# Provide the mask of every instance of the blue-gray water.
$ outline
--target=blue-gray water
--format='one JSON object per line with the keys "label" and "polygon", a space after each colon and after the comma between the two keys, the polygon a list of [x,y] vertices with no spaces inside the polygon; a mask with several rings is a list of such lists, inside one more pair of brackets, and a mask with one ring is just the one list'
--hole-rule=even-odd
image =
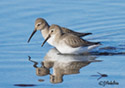
{"label": "blue-gray water", "polygon": [[[35,88],[74,88],[100,88],[104,86],[99,85],[100,81],[104,83],[106,81],[110,82],[116,81],[113,85],[109,84],[105,85],[106,88],[124,88],[125,78],[125,68],[124,64],[125,58],[125,1],[123,0],[61,0],[5,0],[1,0],[0,3],[0,80],[0,88],[18,88],[21,84],[26,85],[29,87],[31,86]],[[60,83],[54,84],[50,82],[50,75],[42,76],[36,76],[36,68],[33,67],[33,63],[28,60],[28,56],[31,56],[31,59],[39,63],[37,67],[41,67],[41,62],[44,61],[44,57],[45,57],[47,52],[52,48],[48,43],[44,47],[40,47],[43,41],[43,38],[40,32],[37,32],[33,37],[30,43],[28,45],[27,41],[34,28],[34,22],[37,17],[41,17],[46,19],[49,24],[57,24],[61,26],[67,27],[73,30],[81,32],[91,32],[94,34],[84,38],[90,41],[101,41],[102,45],[95,54],[100,54],[95,60],[103,60],[100,62],[94,62],[85,66],[80,68],[79,71],[81,73],[66,75],[63,76],[63,81]],[[97,80],[100,76],[97,72],[108,75],[108,77],[102,77],[101,79]],[[51,67],[50,71],[51,75],[53,73],[53,69]],[[41,79],[45,80],[43,82],[37,81]],[[98,76],[91,76],[96,75]],[[20,86],[23,87],[25,86]]]}

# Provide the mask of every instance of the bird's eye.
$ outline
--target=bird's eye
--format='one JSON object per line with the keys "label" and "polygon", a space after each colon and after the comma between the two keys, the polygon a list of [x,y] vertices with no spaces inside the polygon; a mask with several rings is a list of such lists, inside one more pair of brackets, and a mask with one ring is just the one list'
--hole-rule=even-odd
{"label": "bird's eye", "polygon": [[54,30],[50,31],[53,32],[53,31]]}
{"label": "bird's eye", "polygon": [[39,24],[36,26],[40,26],[42,24]]}

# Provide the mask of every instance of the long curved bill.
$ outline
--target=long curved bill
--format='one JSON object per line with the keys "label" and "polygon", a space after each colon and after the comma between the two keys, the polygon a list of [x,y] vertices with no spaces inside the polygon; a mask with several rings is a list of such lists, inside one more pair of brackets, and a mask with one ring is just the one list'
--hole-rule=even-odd
{"label": "long curved bill", "polygon": [[50,34],[49,34],[42,44],[41,47],[43,47],[43,46],[50,37],[51,37]]}
{"label": "long curved bill", "polygon": [[27,42],[29,43],[32,37],[36,32],[38,30],[35,29],[32,33]]}

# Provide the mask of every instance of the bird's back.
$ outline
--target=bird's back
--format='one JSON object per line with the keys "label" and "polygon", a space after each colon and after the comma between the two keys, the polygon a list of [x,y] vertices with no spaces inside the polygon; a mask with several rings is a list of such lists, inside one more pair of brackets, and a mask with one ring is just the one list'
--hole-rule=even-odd
{"label": "bird's back", "polygon": [[68,45],[74,48],[82,46],[87,46],[100,44],[100,42],[90,42],[83,39],[77,36],[70,33],[65,33],[61,36],[61,40],[67,44]]}

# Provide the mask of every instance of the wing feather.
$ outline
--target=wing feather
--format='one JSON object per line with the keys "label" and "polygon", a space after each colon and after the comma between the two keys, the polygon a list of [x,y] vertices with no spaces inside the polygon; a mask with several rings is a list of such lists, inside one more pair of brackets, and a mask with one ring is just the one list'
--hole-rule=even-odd
{"label": "wing feather", "polygon": [[81,37],[92,34],[93,33],[84,33],[76,32],[67,28],[63,27],[61,27],[64,33],[70,33],[74,34],[79,37]]}
{"label": "wing feather", "polygon": [[68,37],[66,34],[65,36],[67,37],[64,38],[64,42],[68,45],[75,48],[75,47],[86,46],[90,45],[91,43],[82,39],[81,38],[74,35],[69,34]]}

